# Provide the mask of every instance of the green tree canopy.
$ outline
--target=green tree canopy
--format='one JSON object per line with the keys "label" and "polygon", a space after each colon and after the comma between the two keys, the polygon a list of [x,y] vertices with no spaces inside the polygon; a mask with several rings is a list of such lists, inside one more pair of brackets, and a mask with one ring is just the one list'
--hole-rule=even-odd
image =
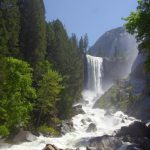
{"label": "green tree canopy", "polygon": [[43,61],[45,57],[46,45],[46,31],[45,14],[45,10],[43,2],[43,0],[19,0],[19,5],[21,16],[21,23],[20,42],[20,46],[23,56],[24,59],[34,66],[40,61]]}
{"label": "green tree canopy", "polygon": [[138,0],[138,6],[136,12],[132,12],[129,17],[128,16],[125,20],[128,22],[125,25],[129,33],[134,34],[135,34],[136,38],[139,43],[139,48],[140,52],[143,52],[148,54],[148,57],[146,63],[146,69],[149,70],[150,70],[150,1],[148,0]]}
{"label": "green tree canopy", "polygon": [[[48,116],[50,121],[50,117],[53,117],[57,115],[56,101],[60,100],[60,93],[62,89],[63,88],[61,84],[62,80],[62,78],[56,71],[48,70],[48,72],[43,75],[43,79],[39,82],[39,87],[37,95],[38,95],[38,105],[37,107],[39,111],[40,109],[40,113],[38,117],[38,121],[37,124],[41,123],[41,121],[43,122],[47,122],[45,120],[46,116]],[[42,120],[41,118],[42,116]]]}
{"label": "green tree canopy", "polygon": [[9,131],[20,126],[25,126],[28,121],[29,117],[29,112],[31,111],[32,107],[29,101],[29,99],[34,97],[36,96],[35,91],[32,87],[32,70],[29,65],[25,62],[17,59],[11,58],[4,58],[2,63],[1,61],[0,65],[1,71],[3,74],[0,79],[0,127],[2,126],[6,128]]}
{"label": "green tree canopy", "polygon": [[19,44],[19,40],[20,22],[20,17],[19,8],[17,4],[17,0],[11,0],[13,1],[7,0],[1,0],[0,7],[0,55],[5,56],[7,56],[20,57]]}

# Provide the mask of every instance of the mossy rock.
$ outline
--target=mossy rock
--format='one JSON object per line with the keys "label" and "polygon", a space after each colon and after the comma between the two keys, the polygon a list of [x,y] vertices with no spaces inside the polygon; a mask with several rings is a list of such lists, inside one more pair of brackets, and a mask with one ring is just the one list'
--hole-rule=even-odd
{"label": "mossy rock", "polygon": [[39,132],[43,134],[43,135],[48,137],[51,136],[59,136],[60,134],[57,130],[52,127],[50,127],[46,125],[43,125],[39,127],[38,130]]}
{"label": "mossy rock", "polygon": [[94,108],[110,109],[116,111],[120,110],[124,112],[126,112],[128,108],[135,100],[136,99],[132,93],[132,87],[127,79],[123,79],[125,80],[122,80],[118,82],[114,85],[100,97],[100,99],[95,103]]}

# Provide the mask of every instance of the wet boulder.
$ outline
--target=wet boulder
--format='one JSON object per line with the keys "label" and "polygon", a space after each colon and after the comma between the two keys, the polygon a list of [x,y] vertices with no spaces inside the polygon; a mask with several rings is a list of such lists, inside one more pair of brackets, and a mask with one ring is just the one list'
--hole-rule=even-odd
{"label": "wet boulder", "polygon": [[73,114],[74,116],[80,114],[85,114],[84,109],[83,111],[82,105],[79,104],[79,105],[74,106],[73,109]]}
{"label": "wet boulder", "polygon": [[136,121],[134,122],[128,126],[121,127],[121,129],[117,132],[116,136],[123,136],[138,137],[146,137],[150,138],[150,128],[146,126],[146,124],[142,122]]}
{"label": "wet boulder", "polygon": [[50,144],[46,144],[46,146],[41,150],[62,150],[58,148],[54,145]]}
{"label": "wet boulder", "polygon": [[60,127],[61,133],[63,135],[69,132],[72,132],[76,129],[74,129],[72,120],[64,120],[61,124],[60,126],[62,127]]}
{"label": "wet boulder", "polygon": [[124,143],[125,142],[129,142],[131,144],[129,145],[128,145],[126,150],[150,150],[150,139],[149,139],[146,137],[133,137],[127,136],[122,139]]}
{"label": "wet boulder", "polygon": [[86,131],[89,132],[93,132],[97,131],[96,125],[94,123],[90,123]]}
{"label": "wet boulder", "polygon": [[87,148],[85,149],[90,150],[115,150],[121,147],[122,146],[122,142],[119,138],[106,135],[98,137],[97,137],[89,140],[89,144]]}
{"label": "wet boulder", "polygon": [[21,128],[19,132],[14,136],[12,141],[15,143],[19,143],[28,141],[31,142],[36,140],[37,139],[35,135],[34,135],[29,131],[25,131],[25,130]]}
{"label": "wet boulder", "polygon": [[86,122],[83,118],[81,121],[84,126],[86,123]]}
{"label": "wet boulder", "polygon": [[112,111],[108,109],[108,111],[107,109],[104,115],[105,116],[112,116]]}

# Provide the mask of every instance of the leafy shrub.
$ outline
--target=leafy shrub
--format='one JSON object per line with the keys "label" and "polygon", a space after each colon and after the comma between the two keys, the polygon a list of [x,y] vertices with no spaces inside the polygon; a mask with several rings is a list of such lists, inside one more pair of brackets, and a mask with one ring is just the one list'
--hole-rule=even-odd
{"label": "leafy shrub", "polygon": [[1,134],[4,138],[5,137],[9,135],[9,131],[7,127],[5,125],[1,125],[0,128],[0,136]]}
{"label": "leafy shrub", "polygon": [[59,134],[60,133],[53,128],[46,125],[43,125],[39,127],[38,130],[38,131],[44,135],[45,136],[58,136]]}

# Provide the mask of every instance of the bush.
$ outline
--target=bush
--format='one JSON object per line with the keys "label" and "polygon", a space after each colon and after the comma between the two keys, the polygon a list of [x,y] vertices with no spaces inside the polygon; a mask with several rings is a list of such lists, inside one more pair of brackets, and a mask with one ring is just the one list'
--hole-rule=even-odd
{"label": "bush", "polygon": [[7,127],[5,125],[1,125],[0,128],[0,136],[1,134],[4,138],[5,137],[9,135],[9,131]]}
{"label": "bush", "polygon": [[59,136],[59,132],[54,129],[54,128],[46,126],[48,125],[43,125],[39,127],[38,130],[38,131],[44,135],[45,136]]}

